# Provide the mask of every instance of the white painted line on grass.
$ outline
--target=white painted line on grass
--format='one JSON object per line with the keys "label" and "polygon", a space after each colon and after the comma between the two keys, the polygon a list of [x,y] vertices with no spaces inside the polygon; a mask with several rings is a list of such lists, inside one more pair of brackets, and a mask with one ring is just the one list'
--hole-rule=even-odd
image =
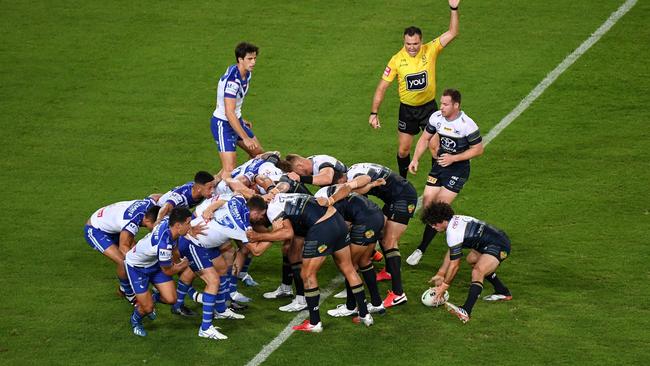
{"label": "white painted line on grass", "polygon": [[[483,144],[487,145],[517,118],[565,71],[606,33],[624,15],[637,3],[637,0],[628,0],[620,7],[586,40],[568,56],[553,70],[507,115],[495,126],[488,133],[483,139]],[[291,321],[276,338],[266,345],[263,348],[246,366],[258,366],[263,362],[294,332],[292,326],[299,324],[305,317],[304,311],[295,316]],[[321,295],[320,302],[322,303],[343,281],[343,277],[339,275],[332,280],[325,291]],[[422,195],[418,199],[417,209],[420,208],[422,201]]]}
{"label": "white painted line on grass", "polygon": [[[611,29],[613,25],[637,3],[637,0],[628,0],[614,12],[610,16],[596,31],[568,56],[554,69],[524,98],[520,102],[516,107],[501,120],[498,124],[493,127],[483,139],[483,145],[486,146],[495,138],[517,118],[565,71],[606,33]],[[422,196],[418,196],[416,211],[420,209],[422,204]]]}
{"label": "white painted line on grass", "polygon": [[[281,344],[285,342],[294,331],[292,327],[301,323],[306,317],[306,311],[302,311],[297,314],[281,332],[270,343],[266,344],[258,354],[250,361],[245,366],[255,366],[259,365],[267,359]],[[328,285],[326,289],[320,294],[320,304],[332,294],[344,280],[343,275],[337,275]]]}

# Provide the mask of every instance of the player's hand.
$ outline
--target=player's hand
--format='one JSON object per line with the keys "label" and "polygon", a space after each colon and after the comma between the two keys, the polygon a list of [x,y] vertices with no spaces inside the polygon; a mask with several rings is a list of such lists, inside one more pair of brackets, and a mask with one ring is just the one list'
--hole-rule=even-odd
{"label": "player's hand", "polygon": [[259,237],[259,233],[251,229],[248,229],[246,232],[247,237],[250,242],[257,242]]}
{"label": "player's hand", "polygon": [[272,201],[275,195],[272,191],[270,192],[268,192],[268,193],[261,196],[267,204]]}
{"label": "player's hand", "polygon": [[196,238],[199,234],[203,234],[204,231],[207,230],[207,225],[205,225],[205,223],[200,222],[202,223],[199,223],[195,226],[193,226],[190,228],[189,235]]}
{"label": "player's hand", "polygon": [[243,142],[246,147],[249,151],[253,151],[257,149],[257,143],[251,138],[247,137],[243,139]]}
{"label": "player's hand", "polygon": [[369,116],[369,123],[373,129],[381,128],[380,121],[377,114],[373,114]]}
{"label": "player's hand", "polygon": [[287,177],[295,181],[300,181],[300,177],[297,173],[293,172],[289,172],[288,174],[287,172]]}
{"label": "player's hand", "polygon": [[434,300],[437,302],[442,302],[444,299],[444,294],[450,286],[444,282],[442,282],[440,286],[435,287],[435,291],[436,295],[435,294]]}
{"label": "player's hand", "polygon": [[386,180],[383,178],[379,178],[373,182],[373,187],[376,187],[381,186],[386,184]]}
{"label": "player's hand", "polygon": [[450,7],[454,7],[454,8],[458,7],[458,6],[460,2],[460,0],[449,0],[448,2]]}
{"label": "player's hand", "polygon": [[283,220],[277,220],[272,223],[272,231],[276,231],[281,229],[284,227]]}
{"label": "player's hand", "polygon": [[410,173],[415,175],[416,174],[418,169],[419,163],[417,160],[412,160],[408,167],[408,169]]}
{"label": "player's hand", "polygon": [[210,221],[213,217],[214,216],[214,212],[212,212],[209,210],[204,210],[202,214],[202,217],[206,223]]}
{"label": "player's hand", "polygon": [[454,163],[455,161],[455,156],[450,154],[445,153],[437,157],[437,163],[442,167],[446,167]]}
{"label": "player's hand", "polygon": [[329,205],[329,200],[327,198],[323,197],[317,197],[316,199],[319,205],[324,207],[328,207]]}
{"label": "player's hand", "polygon": [[178,272],[180,272],[187,268],[189,264],[189,262],[187,258],[186,257],[182,257],[178,263],[176,263],[176,264]]}
{"label": "player's hand", "polygon": [[432,286],[436,287],[440,285],[441,285],[444,280],[444,277],[439,275],[435,275],[430,279],[428,283]]}

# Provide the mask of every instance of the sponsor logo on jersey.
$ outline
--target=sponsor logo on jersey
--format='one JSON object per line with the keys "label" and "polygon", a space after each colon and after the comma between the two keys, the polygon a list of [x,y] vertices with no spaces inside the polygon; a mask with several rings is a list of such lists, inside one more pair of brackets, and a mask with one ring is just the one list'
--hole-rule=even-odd
{"label": "sponsor logo on jersey", "polygon": [[428,75],[427,71],[423,71],[418,73],[406,75],[405,77],[406,85],[406,89],[410,91],[419,91],[425,89],[427,86]]}
{"label": "sponsor logo on jersey", "polygon": [[374,236],[375,232],[372,230],[367,230],[364,234],[364,236],[368,239],[372,238]]}
{"label": "sponsor logo on jersey", "polygon": [[409,213],[410,214],[414,212],[416,206],[413,204],[409,204],[407,208],[407,209]]}
{"label": "sponsor logo on jersey", "polygon": [[172,257],[172,251],[167,249],[160,249],[159,252],[159,256],[160,260],[165,261],[170,260]]}
{"label": "sponsor logo on jersey", "polygon": [[320,245],[317,249],[319,253],[323,253],[327,250],[328,246],[324,244],[322,245]]}
{"label": "sponsor logo on jersey", "polygon": [[429,176],[428,175],[427,182],[427,183],[431,184],[435,184],[437,182],[437,178]]}
{"label": "sponsor logo on jersey", "polygon": [[229,81],[226,83],[225,92],[226,94],[235,95],[237,95],[238,90],[240,85],[237,83],[233,81]]}
{"label": "sponsor logo on jersey", "polygon": [[500,259],[502,260],[506,259],[508,255],[507,252],[503,251],[500,251]]}
{"label": "sponsor logo on jersey", "polygon": [[444,137],[442,135],[440,141],[442,146],[446,149],[450,150],[454,150],[456,147],[456,143],[454,140],[447,137]]}
{"label": "sponsor logo on jersey", "polygon": [[389,74],[390,74],[392,70],[391,68],[387,66],[385,69],[384,74],[384,76],[389,76]]}

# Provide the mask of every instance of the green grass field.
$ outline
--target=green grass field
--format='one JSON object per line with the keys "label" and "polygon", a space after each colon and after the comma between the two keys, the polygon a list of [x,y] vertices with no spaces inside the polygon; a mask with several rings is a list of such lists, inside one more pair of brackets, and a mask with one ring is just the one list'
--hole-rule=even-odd
{"label": "green grass field", "polygon": [[[426,1],[416,7],[396,2],[336,1],[259,1],[243,3],[198,1],[177,3],[114,1],[0,2],[0,47],[1,209],[5,232],[0,244],[5,259],[0,267],[3,295],[0,304],[0,365],[144,365],[148,364],[245,365],[295,317],[276,310],[284,301],[262,299],[261,294],[278,286],[280,256],[278,246],[254,261],[250,272],[262,286],[241,291],[255,298],[243,321],[218,321],[228,341],[211,342],[196,337],[199,320],[173,317],[166,306],[159,306],[159,320],[145,324],[150,334],[144,339],[133,336],[127,321],[132,307],[115,296],[114,266],[85,243],[81,227],[94,210],[107,204],[163,191],[190,180],[196,170],[218,171],[219,161],[209,128],[217,79],[234,59],[233,46],[244,39],[259,45],[261,50],[244,111],[265,148],[308,155],[326,152],[347,163],[373,161],[395,168],[397,96],[393,85],[381,109],[383,128],[374,132],[366,125],[372,94],[387,61],[401,46],[401,30],[411,24],[421,26],[428,41],[448,28],[449,14],[446,1]],[[454,205],[459,213],[477,216],[505,230],[513,241],[512,257],[498,271],[516,298],[504,304],[477,303],[472,321],[464,326],[442,309],[424,308],[418,301],[445,250],[439,235],[419,267],[402,266],[408,305],[394,308],[368,329],[339,318],[328,318],[323,310],[336,306],[337,300],[329,297],[321,307],[325,329],[322,334],[294,334],[267,359],[265,365],[307,362],[311,365],[453,365],[484,364],[517,365],[576,364],[587,365],[650,364],[650,239],[650,133],[649,2],[640,0],[607,34],[562,75],[472,163],[472,177]],[[484,135],[616,10],[624,0],[466,1],[461,2],[461,35],[438,59],[438,89],[457,87],[463,94],[463,109],[479,124]],[[468,265],[463,265],[450,290],[452,302],[464,302],[469,281]],[[403,259],[418,245],[423,225],[414,219],[401,243]],[[320,274],[322,289],[336,274],[330,260]],[[421,194],[426,172],[409,177]]]}

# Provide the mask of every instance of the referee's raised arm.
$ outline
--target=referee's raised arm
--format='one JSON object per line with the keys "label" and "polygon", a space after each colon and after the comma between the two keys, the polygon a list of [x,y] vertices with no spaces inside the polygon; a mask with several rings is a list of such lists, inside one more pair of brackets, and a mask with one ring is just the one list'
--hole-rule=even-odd
{"label": "referee's raised arm", "polygon": [[444,47],[454,40],[457,36],[459,32],[459,6],[460,0],[449,0],[449,4],[451,12],[450,19],[449,29],[444,33],[440,36],[440,44]]}

